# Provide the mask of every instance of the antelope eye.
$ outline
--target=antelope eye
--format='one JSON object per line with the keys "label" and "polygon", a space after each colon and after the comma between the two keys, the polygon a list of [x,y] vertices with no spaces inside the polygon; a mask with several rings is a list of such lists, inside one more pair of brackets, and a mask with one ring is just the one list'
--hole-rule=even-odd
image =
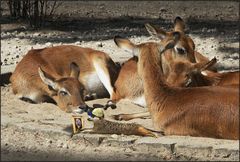
{"label": "antelope eye", "polygon": [[183,48],[176,48],[177,52],[182,55],[183,54],[185,54],[185,49]]}
{"label": "antelope eye", "polygon": [[60,95],[65,96],[69,94],[65,91],[60,91],[60,93],[59,91]]}

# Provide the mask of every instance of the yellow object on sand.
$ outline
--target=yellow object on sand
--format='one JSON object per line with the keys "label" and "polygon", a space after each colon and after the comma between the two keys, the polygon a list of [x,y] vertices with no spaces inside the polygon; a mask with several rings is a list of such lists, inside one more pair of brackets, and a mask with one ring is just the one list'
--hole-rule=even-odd
{"label": "yellow object on sand", "polygon": [[92,114],[99,118],[103,118],[104,116],[104,112],[102,108],[95,108],[92,112]]}

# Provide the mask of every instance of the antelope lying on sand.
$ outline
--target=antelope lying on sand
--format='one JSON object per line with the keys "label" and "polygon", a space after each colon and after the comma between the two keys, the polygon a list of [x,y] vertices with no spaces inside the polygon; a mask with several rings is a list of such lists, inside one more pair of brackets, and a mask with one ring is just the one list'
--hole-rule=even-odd
{"label": "antelope lying on sand", "polygon": [[[188,88],[173,87],[169,87],[166,83],[161,67],[161,63],[162,59],[161,55],[165,55],[169,49],[173,48],[177,45],[178,41],[171,39],[165,42],[155,43],[144,43],[137,45],[134,44],[128,40],[122,38],[116,37],[115,40],[119,46],[127,49],[130,51],[136,52],[135,55],[139,55],[138,68],[138,73],[143,80],[144,92],[148,109],[150,113],[154,127],[158,131],[162,131],[167,135],[184,135],[208,137],[231,139],[239,139],[239,90],[231,86],[212,86]],[[180,32],[175,32],[176,37],[181,37]]]}
{"label": "antelope lying on sand", "polygon": [[[144,98],[144,93],[141,79],[137,73],[137,63],[138,59],[135,55],[134,57],[125,62],[121,68],[120,72],[115,84],[115,90],[112,97],[112,102],[116,102],[123,98],[128,98],[134,103],[144,107],[147,105]],[[191,38],[184,34],[185,24],[181,18],[177,17],[174,22],[174,30],[167,32],[159,28],[156,28],[148,24],[145,25],[148,32],[152,35],[159,38],[163,42],[165,42],[172,38],[174,31],[179,31],[181,31],[181,37],[175,49],[169,50],[167,54],[162,56],[162,66],[163,72],[167,77],[169,74],[169,60],[172,59],[182,58],[191,62],[196,62],[194,50],[195,46]],[[205,63],[209,61],[207,58],[198,53],[197,57],[200,57],[200,61]]]}
{"label": "antelope lying on sand", "polygon": [[87,48],[82,48],[77,46],[67,45],[59,46],[41,49],[30,50],[24,58],[20,61],[10,79],[12,86],[13,92],[21,98],[26,98],[36,103],[42,102],[50,98],[54,100],[61,109],[67,112],[72,112],[72,110],[80,108],[84,109],[86,106],[84,99],[85,95],[89,95],[96,94],[98,98],[103,97],[111,96],[113,92],[113,85],[118,75],[119,68],[106,53]]}
{"label": "antelope lying on sand", "polygon": [[[166,32],[163,29],[154,27],[149,24],[145,24],[147,31],[153,36],[161,39],[161,42],[166,42],[173,37],[173,32],[177,31],[181,32],[181,36],[179,41],[175,48],[167,51],[166,55],[162,55],[162,60],[161,64],[162,72],[164,73],[164,77],[167,77],[169,74],[170,66],[169,64],[170,60],[181,59],[194,63],[195,62],[207,63],[209,61],[206,57],[195,51],[195,46],[193,40],[188,36],[184,32],[185,28],[185,24],[181,18],[177,17],[174,22],[174,30]],[[144,96],[143,84],[141,79],[137,73],[137,63],[138,59],[135,55],[134,57],[125,62],[121,69],[117,80],[114,85],[115,86],[115,90],[113,94],[112,98],[113,104],[124,98],[128,99],[139,106],[146,107],[146,102]],[[150,115],[147,111],[142,113],[130,114],[125,114],[113,115],[113,118],[117,120],[130,120],[137,117],[146,117]],[[194,84],[197,82],[193,80]],[[179,85],[180,86],[187,86],[185,85]],[[199,86],[196,83],[195,86]],[[130,44],[130,42],[126,42]]]}

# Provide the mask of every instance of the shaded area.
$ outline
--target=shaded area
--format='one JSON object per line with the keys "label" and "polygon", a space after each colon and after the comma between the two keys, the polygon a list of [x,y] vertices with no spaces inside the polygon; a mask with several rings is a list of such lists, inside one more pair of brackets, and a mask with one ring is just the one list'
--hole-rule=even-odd
{"label": "shaded area", "polygon": [[9,80],[12,74],[13,73],[4,73],[6,74],[1,74],[0,77],[0,86],[4,86],[5,84],[9,84],[10,82],[10,80]]}
{"label": "shaded area", "polygon": [[[149,36],[149,35],[145,28],[144,24],[149,23],[160,27],[166,30],[172,29],[174,20],[170,21],[166,19],[158,18],[157,19],[136,17],[126,16],[121,17],[105,19],[93,18],[86,18],[82,17],[77,19],[69,20],[47,21],[45,27],[41,29],[42,32],[49,33],[55,31],[62,32],[62,38],[57,34],[53,34],[53,37],[39,36],[33,39],[40,43],[48,42],[50,41],[56,43],[63,42],[68,43],[72,43],[78,41],[91,41],[112,39],[116,35],[120,35],[125,37],[136,36]],[[186,20],[187,29],[186,33],[195,34],[201,37],[206,38],[211,37],[215,37],[224,41],[229,42],[238,42],[239,37],[238,36],[239,30],[238,32],[239,23],[236,21],[204,20],[198,20],[194,18],[189,18]],[[29,28],[25,29],[23,27],[19,27],[15,29],[8,29],[3,32],[11,32],[15,31],[19,32],[24,31],[38,32],[38,30],[34,30]],[[27,36],[19,36],[23,38],[31,39],[33,37]],[[19,37],[18,35],[14,35],[11,37]],[[9,37],[1,37],[5,39]]]}
{"label": "shaded area", "polygon": [[[19,148],[8,148],[12,146],[4,146],[2,147],[1,148],[1,161],[20,161],[25,160],[29,161],[48,160],[54,160],[63,161],[76,160],[80,161],[84,160],[88,161],[105,160],[119,160],[121,161],[130,159],[133,160],[163,160],[166,158],[160,158],[159,156],[140,153],[130,154],[132,153],[117,152],[115,151],[117,154],[102,151],[95,153],[94,148],[77,152],[71,152],[72,150],[67,151],[66,150],[64,154],[59,153],[56,149],[50,151],[48,150],[36,150],[30,151],[24,147],[20,150],[17,149]],[[192,159],[182,156],[177,157],[179,158],[174,158],[174,160],[183,160]]]}

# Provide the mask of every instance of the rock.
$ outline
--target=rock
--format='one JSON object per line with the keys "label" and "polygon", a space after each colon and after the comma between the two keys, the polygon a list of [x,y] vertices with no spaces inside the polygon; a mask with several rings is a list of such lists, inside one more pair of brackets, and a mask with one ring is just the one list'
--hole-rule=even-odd
{"label": "rock", "polygon": [[34,33],[33,36],[36,37],[41,36],[41,34],[39,33]]}
{"label": "rock", "polygon": [[103,44],[101,42],[97,42],[97,46],[99,47],[103,47]]}
{"label": "rock", "polygon": [[79,41],[75,42],[75,45],[80,45],[81,43],[82,42]]}
{"label": "rock", "polygon": [[160,12],[167,12],[167,9],[163,8],[160,8]]}
{"label": "rock", "polygon": [[113,134],[112,133],[111,138],[117,139],[118,137],[118,135],[117,134]]}
{"label": "rock", "polygon": [[20,32],[18,35],[18,36],[23,37],[25,36],[25,33],[24,32]]}
{"label": "rock", "polygon": [[53,46],[53,44],[49,42],[45,43],[45,45],[49,47],[49,46]]}
{"label": "rock", "polygon": [[63,144],[62,148],[68,149],[69,147],[67,143]]}
{"label": "rock", "polygon": [[204,27],[202,30],[202,32],[206,32],[207,30],[208,29]]}
{"label": "rock", "polygon": [[63,143],[62,142],[58,144],[57,143],[57,147],[62,148],[63,147]]}
{"label": "rock", "polygon": [[47,140],[47,144],[48,143],[52,144],[53,143],[52,140]]}

